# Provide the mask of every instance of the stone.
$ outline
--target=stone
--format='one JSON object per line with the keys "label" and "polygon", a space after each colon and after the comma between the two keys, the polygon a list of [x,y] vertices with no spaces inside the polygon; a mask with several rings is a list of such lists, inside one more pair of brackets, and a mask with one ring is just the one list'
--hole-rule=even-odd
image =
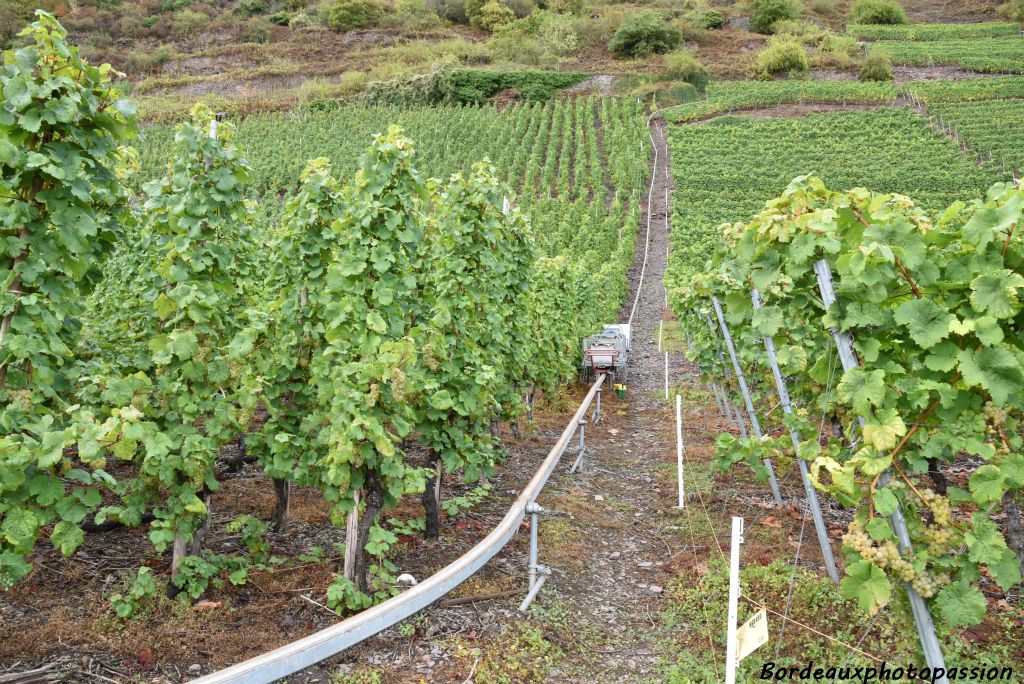
{"label": "stone", "polygon": [[199,674],[202,670],[202,666],[196,663],[189,666],[187,671],[191,674]]}
{"label": "stone", "polygon": [[612,560],[617,560],[621,558],[621,553],[617,551],[610,554],[609,555],[609,559]]}
{"label": "stone", "polygon": [[655,594],[659,594],[663,593],[664,589],[659,585],[651,584],[648,588],[651,593]]}

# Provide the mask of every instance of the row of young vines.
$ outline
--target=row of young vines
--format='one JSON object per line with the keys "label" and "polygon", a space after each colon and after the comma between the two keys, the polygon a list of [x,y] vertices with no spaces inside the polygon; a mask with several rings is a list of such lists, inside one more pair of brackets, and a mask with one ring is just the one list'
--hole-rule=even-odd
{"label": "row of young vines", "polygon": [[[618,309],[635,247],[643,173],[642,118],[636,106],[620,101],[515,109],[508,120],[540,131],[524,169],[538,169],[538,183],[525,182],[521,209],[502,169],[485,160],[442,181],[420,175],[413,143],[398,126],[374,137],[347,181],[340,180],[325,157],[310,160],[280,210],[266,211],[282,187],[249,188],[254,171],[242,154],[235,129],[198,105],[191,121],[175,128],[172,157],[158,177],[143,183],[131,180],[139,134],[132,105],[113,84],[114,71],[85,63],[56,20],[42,12],[21,37],[28,45],[5,55],[0,106],[0,163],[5,191],[0,198],[0,315],[0,584],[8,586],[27,576],[40,538],[70,556],[94,527],[147,525],[155,554],[172,551],[171,590],[197,597],[213,583],[244,583],[250,569],[270,556],[258,510],[228,525],[244,539],[248,554],[215,554],[201,545],[210,528],[218,462],[228,445],[240,441],[273,484],[278,503],[269,523],[284,526],[293,485],[319,489],[335,523],[347,527],[343,571],[327,592],[332,608],[360,609],[392,590],[387,562],[371,567],[367,556],[397,541],[377,515],[410,494],[424,496],[427,535],[436,535],[441,477],[459,471],[468,482],[491,472],[503,455],[495,427],[528,409],[537,390],[552,391],[575,373],[579,341]],[[130,615],[157,587],[151,562],[113,600],[119,615]],[[426,463],[406,458],[413,445],[427,451]],[[593,197],[578,188],[598,180]]]}
{"label": "row of young vines", "polygon": [[[791,416],[765,411],[769,425],[763,440],[721,435],[716,463],[723,470],[744,463],[766,479],[764,460],[807,460],[814,485],[854,512],[842,544],[846,560],[841,592],[871,614],[904,594],[893,589],[903,581],[930,602],[937,621],[949,628],[982,622],[991,596],[1020,587],[1024,537],[1017,500],[1024,485],[1024,276],[1024,237],[1019,230],[1024,213],[1024,191],[1017,183],[996,183],[983,198],[956,202],[943,211],[926,212],[906,196],[864,190],[834,191],[814,176],[800,176],[749,221],[721,226],[723,237],[705,270],[669,288],[672,304],[688,331],[692,356],[707,373],[718,367],[718,349],[705,320],[714,295],[722,302],[743,363],[763,409],[778,403],[762,340],[771,337],[796,410]],[[859,365],[843,372],[833,341],[833,329],[851,336]],[[836,302],[825,308],[814,266],[823,259],[833,273]],[[901,543],[889,517],[902,510],[911,544]],[[789,430],[797,430],[802,441],[795,456]],[[751,302],[755,288],[764,304],[758,310]]]}

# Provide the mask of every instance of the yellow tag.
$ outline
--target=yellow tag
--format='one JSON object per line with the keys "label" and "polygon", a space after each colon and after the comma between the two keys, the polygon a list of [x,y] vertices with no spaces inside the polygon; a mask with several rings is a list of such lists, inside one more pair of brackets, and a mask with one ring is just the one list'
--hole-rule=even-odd
{"label": "yellow tag", "polygon": [[755,614],[743,625],[738,628],[736,633],[738,654],[737,663],[769,640],[766,610],[762,609]]}

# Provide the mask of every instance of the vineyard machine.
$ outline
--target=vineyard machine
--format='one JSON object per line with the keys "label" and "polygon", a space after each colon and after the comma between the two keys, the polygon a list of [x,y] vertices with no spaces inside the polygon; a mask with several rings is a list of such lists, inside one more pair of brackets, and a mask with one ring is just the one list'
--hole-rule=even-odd
{"label": "vineyard machine", "polygon": [[598,375],[607,374],[614,383],[625,383],[631,337],[631,324],[606,324],[601,332],[585,338],[583,342],[583,356],[580,372],[582,380],[589,382]]}

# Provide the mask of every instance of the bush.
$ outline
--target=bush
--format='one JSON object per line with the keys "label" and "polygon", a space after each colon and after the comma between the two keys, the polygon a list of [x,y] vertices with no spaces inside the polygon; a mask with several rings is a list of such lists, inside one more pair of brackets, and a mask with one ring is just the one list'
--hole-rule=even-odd
{"label": "bush", "polygon": [[891,81],[893,77],[890,58],[886,53],[880,50],[873,49],[864,60],[859,75],[859,81]]}
{"label": "bush", "polygon": [[465,12],[464,6],[465,4],[464,0],[426,0],[426,4],[428,8],[442,18],[454,23],[463,24],[468,23],[468,18]]}
{"label": "bush", "polygon": [[199,12],[188,9],[184,9],[175,13],[172,20],[173,31],[179,35],[186,38],[194,37],[206,29],[210,20],[208,16]]}
{"label": "bush", "polygon": [[823,16],[830,17],[837,14],[837,4],[836,0],[811,0],[808,6],[811,12]]}
{"label": "bush", "polygon": [[823,48],[827,46],[831,32],[811,22],[795,20],[782,20],[774,24],[774,35],[791,38],[806,46]]}
{"label": "bush", "polygon": [[1010,0],[1002,4],[996,9],[999,16],[1009,21],[1016,22],[1024,22],[1024,0]]}
{"label": "bush", "polygon": [[267,9],[264,0],[241,0],[236,6],[236,11],[242,14],[250,15],[256,15],[265,13]]}
{"label": "bush", "polygon": [[629,15],[609,41],[608,48],[612,53],[621,56],[647,56],[653,54],[664,54],[678,47],[682,39],[682,32],[677,28],[665,23],[658,14],[651,12]]}
{"label": "bush", "polygon": [[907,18],[902,6],[895,0],[854,0],[851,11],[850,23],[863,24],[880,24],[887,25],[907,23]]}
{"label": "bush", "polygon": [[830,35],[826,50],[830,55],[833,63],[840,68],[848,68],[853,67],[856,63],[856,57],[861,53],[861,47],[857,40],[848,36]]}
{"label": "bush", "polygon": [[755,0],[753,11],[750,21],[750,30],[758,33],[769,34],[773,32],[775,23],[779,21],[796,19],[801,13],[803,9],[800,0]]}
{"label": "bush", "polygon": [[266,18],[260,17],[256,17],[251,19],[247,22],[243,36],[244,41],[250,43],[265,43],[270,41],[271,37],[271,24]]}
{"label": "bush", "polygon": [[338,0],[325,9],[325,23],[331,29],[337,32],[346,32],[356,29],[374,27],[382,23],[386,15],[384,8],[372,0]]}
{"label": "bush", "polygon": [[442,21],[438,14],[430,8],[425,0],[397,0],[396,5],[396,18],[399,23],[409,28],[418,30],[436,28],[442,25]]}
{"label": "bush", "polygon": [[666,74],[674,80],[680,80],[692,85],[702,93],[711,79],[711,75],[707,70],[695,57],[685,50],[678,50],[667,55],[665,59]]}
{"label": "bush", "polygon": [[470,24],[485,31],[492,32],[504,25],[511,23],[516,18],[514,12],[508,7],[502,4],[497,0],[490,0],[481,7],[479,11],[470,16]]}
{"label": "bush", "polygon": [[769,46],[758,54],[755,63],[755,71],[760,78],[770,78],[773,74],[786,73],[792,76],[805,73],[809,68],[807,57],[803,47],[800,43],[790,38],[775,38],[770,42]]}
{"label": "bush", "polygon": [[134,50],[128,53],[125,58],[126,67],[129,71],[137,73],[153,73],[159,71],[163,65],[174,59],[176,55],[175,51],[170,46],[162,45],[153,50]]}
{"label": "bush", "polygon": [[685,14],[685,20],[700,29],[707,30],[711,30],[720,28],[724,25],[726,18],[722,13],[716,10],[699,10]]}

